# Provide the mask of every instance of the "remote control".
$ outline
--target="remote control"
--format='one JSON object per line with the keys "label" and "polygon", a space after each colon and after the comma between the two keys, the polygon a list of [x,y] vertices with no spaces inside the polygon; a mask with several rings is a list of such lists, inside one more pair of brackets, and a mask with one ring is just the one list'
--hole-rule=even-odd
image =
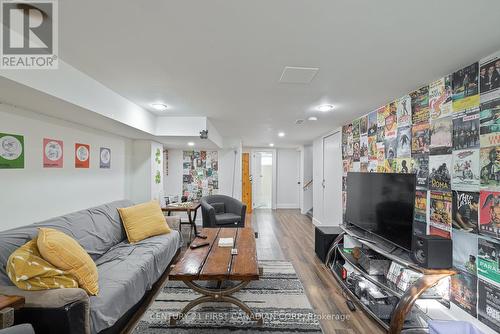
{"label": "remote control", "polygon": [[350,300],[346,300],[346,303],[350,311],[354,312],[355,310],[356,312],[356,307],[352,301]]}
{"label": "remote control", "polygon": [[191,244],[190,247],[192,249],[200,248],[206,246],[207,246],[211,243],[208,242],[204,242],[206,243],[196,244]]}

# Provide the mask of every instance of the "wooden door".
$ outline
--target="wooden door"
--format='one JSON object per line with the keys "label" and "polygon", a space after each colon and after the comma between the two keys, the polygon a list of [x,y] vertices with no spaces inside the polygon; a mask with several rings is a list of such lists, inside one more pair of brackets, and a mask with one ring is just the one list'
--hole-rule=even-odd
{"label": "wooden door", "polygon": [[250,177],[250,157],[249,153],[243,153],[242,156],[242,200],[244,204],[246,204],[248,213],[252,213],[252,185]]}

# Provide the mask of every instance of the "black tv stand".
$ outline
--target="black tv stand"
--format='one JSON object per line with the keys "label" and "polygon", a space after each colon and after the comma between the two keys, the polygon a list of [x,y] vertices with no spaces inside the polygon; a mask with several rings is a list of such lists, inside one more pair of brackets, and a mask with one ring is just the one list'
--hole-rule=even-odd
{"label": "black tv stand", "polygon": [[[429,329],[427,323],[430,320],[429,316],[414,304],[417,299],[423,298],[440,300],[442,296],[428,293],[424,294],[427,290],[435,285],[442,279],[453,275],[457,272],[450,269],[433,270],[420,267],[411,260],[409,251],[393,245],[384,240],[377,240],[377,236],[369,235],[364,231],[351,226],[341,225],[343,233],[337,237],[328,252],[326,265],[346,295],[346,303],[355,303],[359,308],[370,316],[376,321],[390,334],[402,333],[400,331],[425,332]],[[420,273],[420,277],[404,291],[384,276],[368,274],[344,245],[344,236],[348,236],[357,244],[361,244],[363,248],[367,248],[389,260],[395,262],[404,268]],[[377,312],[373,310],[357,296],[350,281],[342,279],[341,272],[346,263],[350,269],[352,267],[357,276],[363,280],[375,286],[386,295],[396,299],[389,319],[379,317]]]}

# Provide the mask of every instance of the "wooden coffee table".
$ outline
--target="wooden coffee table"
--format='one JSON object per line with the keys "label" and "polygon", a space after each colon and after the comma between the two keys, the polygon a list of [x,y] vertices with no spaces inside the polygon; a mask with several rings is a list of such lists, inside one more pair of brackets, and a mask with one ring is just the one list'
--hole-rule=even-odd
{"label": "wooden coffee table", "polygon": [[[174,325],[186,315],[189,310],[202,303],[211,302],[224,302],[234,304],[240,308],[253,320],[257,321],[260,326],[263,321],[261,317],[256,316],[246,304],[232,295],[246,286],[252,281],[259,280],[260,272],[257,260],[255,234],[253,228],[207,228],[202,230],[207,239],[196,238],[193,243],[210,242],[209,246],[193,249],[188,249],[179,262],[175,264],[168,279],[182,281],[193,290],[203,295],[187,304],[180,313],[170,318],[170,324]],[[235,247],[238,251],[238,255],[231,255],[231,247],[218,247],[218,239],[230,237],[235,239]],[[217,281],[217,287],[213,288],[200,286],[194,281]],[[223,287],[225,281],[237,281],[240,283],[227,288]]]}

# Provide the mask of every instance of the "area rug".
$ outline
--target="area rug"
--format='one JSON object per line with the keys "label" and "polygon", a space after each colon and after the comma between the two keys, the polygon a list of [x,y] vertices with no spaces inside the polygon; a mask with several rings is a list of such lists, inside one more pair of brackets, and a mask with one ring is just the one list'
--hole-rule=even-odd
{"label": "area rug", "polygon": [[[249,319],[243,311],[236,307],[225,303],[213,303],[201,304],[190,311],[186,317],[174,326],[169,325],[170,316],[177,313],[190,301],[200,296],[181,282],[169,281],[143,316],[135,330],[135,334],[186,333],[206,334],[211,333],[221,334],[230,333],[271,333],[275,334],[298,333],[322,333],[318,319],[311,306],[305,294],[304,289],[291,263],[282,261],[260,261],[260,265],[263,269],[263,275],[259,281],[252,282],[245,288],[233,295],[245,302],[256,314],[262,316],[265,322],[261,327]],[[206,282],[206,284],[213,284],[213,282]]]}

